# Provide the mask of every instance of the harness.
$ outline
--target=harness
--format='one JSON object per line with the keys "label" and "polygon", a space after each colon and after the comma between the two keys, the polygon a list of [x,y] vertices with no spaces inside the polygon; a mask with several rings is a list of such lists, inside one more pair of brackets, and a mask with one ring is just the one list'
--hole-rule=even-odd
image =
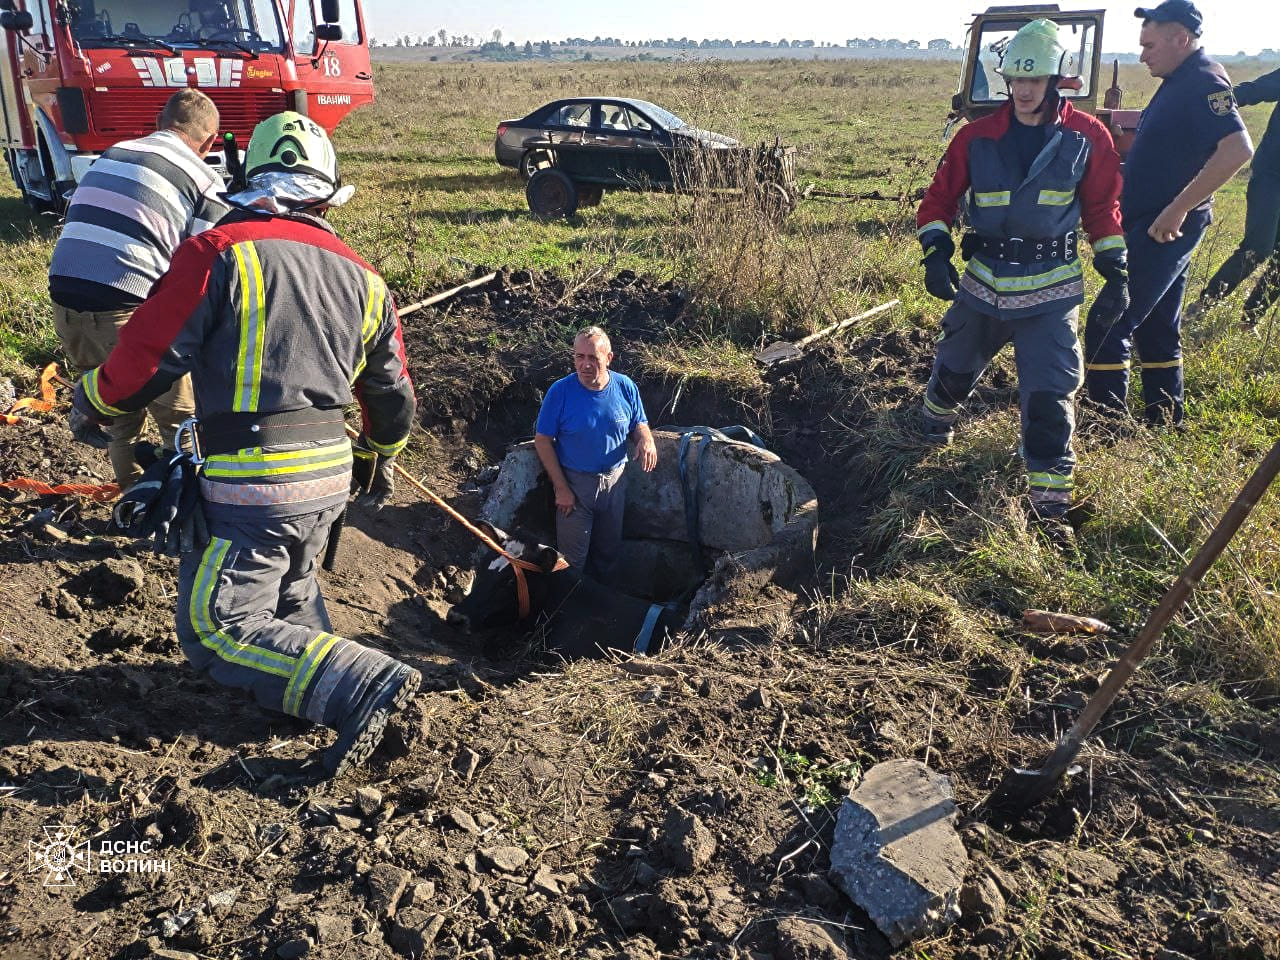
{"label": "harness", "polygon": [[[543,573],[542,567],[513,555],[447,503],[429,488],[407,472],[397,463],[393,463],[393,469],[416,489],[493,551],[508,560],[512,567],[516,578],[518,617],[521,621],[531,614],[531,602],[526,572]],[[563,556],[559,556],[551,572],[559,572],[569,568],[569,564]],[[358,438],[359,434],[347,424],[346,431],[352,439]]]}
{"label": "harness", "polygon": [[[695,426],[681,430],[678,458],[680,479],[685,513],[687,536],[695,566],[702,578],[706,577],[708,571],[701,551],[700,533],[700,505],[704,489],[703,474],[704,453],[712,441],[736,441],[749,443],[762,449],[767,449],[762,439],[747,427],[740,425],[734,425],[719,429],[707,426]],[[695,475],[690,479],[688,467],[688,452],[696,437],[698,457],[693,471]]]}

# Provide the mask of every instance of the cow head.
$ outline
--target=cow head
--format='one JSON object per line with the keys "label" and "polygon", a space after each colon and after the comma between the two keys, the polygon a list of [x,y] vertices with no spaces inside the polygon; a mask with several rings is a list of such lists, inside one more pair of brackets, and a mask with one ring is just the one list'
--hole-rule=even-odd
{"label": "cow head", "polygon": [[[490,552],[482,560],[475,573],[470,591],[462,601],[448,611],[447,620],[462,627],[466,632],[513,625],[520,620],[515,570],[507,557]],[[555,547],[536,543],[528,537],[514,537],[482,520],[478,526],[512,556],[535,565],[540,572],[526,570],[531,602],[531,617],[541,611],[547,592],[546,575],[552,574],[561,558]]]}

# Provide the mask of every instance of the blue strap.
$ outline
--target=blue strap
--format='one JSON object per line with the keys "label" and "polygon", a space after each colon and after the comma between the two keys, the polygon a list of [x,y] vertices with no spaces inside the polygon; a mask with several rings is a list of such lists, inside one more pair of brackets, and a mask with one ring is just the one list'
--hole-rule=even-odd
{"label": "blue strap", "polygon": [[663,609],[663,605],[652,603],[649,608],[645,619],[635,639],[633,646],[633,652],[637,654],[646,654],[650,644],[654,628]]}

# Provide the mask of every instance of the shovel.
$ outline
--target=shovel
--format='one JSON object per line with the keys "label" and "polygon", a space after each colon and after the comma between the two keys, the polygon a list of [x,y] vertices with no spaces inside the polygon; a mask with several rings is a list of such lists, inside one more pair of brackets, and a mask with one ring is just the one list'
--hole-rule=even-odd
{"label": "shovel", "polygon": [[813,342],[841,331],[858,322],[869,319],[900,304],[897,298],[860,314],[824,328],[795,342],[779,341],[770,344],[754,354],[754,358],[767,368],[785,362],[795,360],[803,356],[803,349]]}
{"label": "shovel", "polygon": [[1110,670],[1099,689],[1086,705],[1079,719],[1060,741],[1039,770],[1014,769],[1009,772],[988,800],[988,807],[1011,819],[1016,819],[1029,808],[1049,795],[1077,755],[1083,743],[1169,623],[1181,608],[1197,584],[1230,542],[1239,528],[1280,472],[1280,441],[1277,441],[1234,500],[1180,576],[1170,587],[1124,655]]}

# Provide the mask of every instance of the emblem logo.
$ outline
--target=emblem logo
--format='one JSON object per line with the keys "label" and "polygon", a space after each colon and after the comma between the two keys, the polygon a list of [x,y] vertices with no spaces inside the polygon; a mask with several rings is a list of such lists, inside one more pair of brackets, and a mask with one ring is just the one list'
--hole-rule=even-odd
{"label": "emblem logo", "polygon": [[1210,94],[1207,98],[1210,109],[1215,116],[1225,116],[1230,113],[1235,104],[1232,91],[1228,90],[1223,90]]}
{"label": "emblem logo", "polygon": [[44,836],[43,841],[28,841],[29,872],[45,871],[44,887],[67,887],[75,885],[74,871],[90,872],[90,842],[76,843],[75,827],[61,825],[48,825],[43,827]]}

